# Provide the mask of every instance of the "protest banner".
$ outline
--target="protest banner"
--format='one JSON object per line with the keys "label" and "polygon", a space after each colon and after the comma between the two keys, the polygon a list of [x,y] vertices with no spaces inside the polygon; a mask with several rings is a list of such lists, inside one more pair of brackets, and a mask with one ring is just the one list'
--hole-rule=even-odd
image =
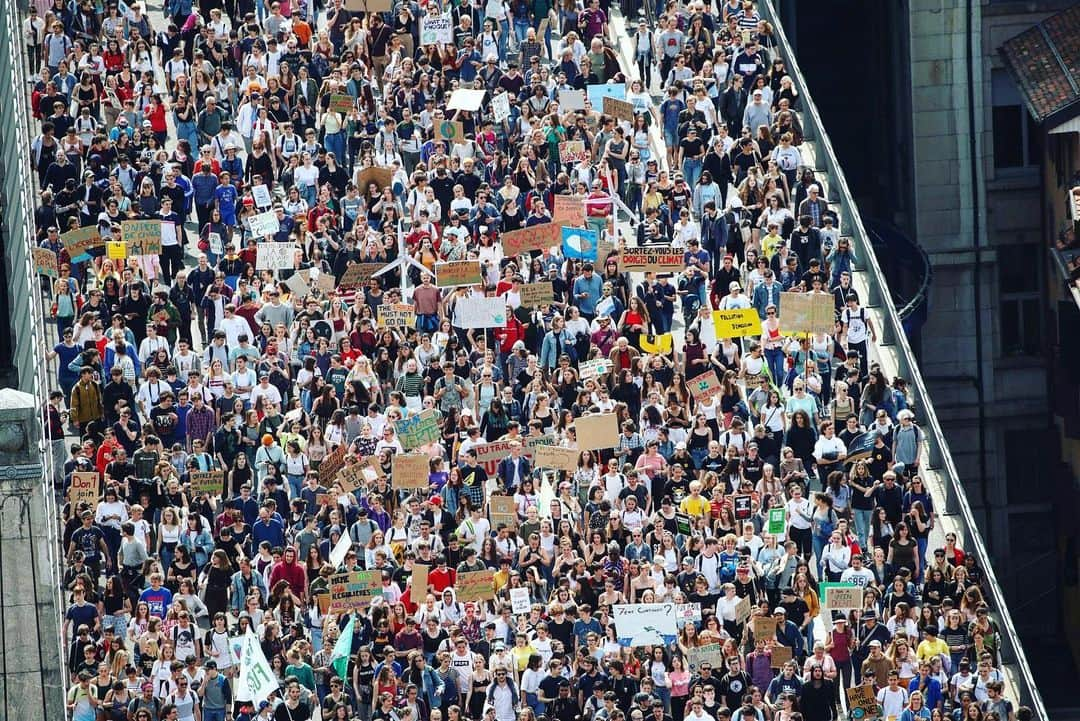
{"label": "protest banner", "polygon": [[769,509],[768,517],[767,532],[771,535],[778,537],[782,537],[785,533],[786,529],[786,510],[783,506]]}
{"label": "protest banner", "polygon": [[128,248],[126,243],[122,240],[117,241],[108,239],[105,243],[106,251],[106,257],[111,260],[123,260],[127,258]]}
{"label": "protest banner", "polygon": [[[356,99],[347,94],[331,94],[329,101],[328,111],[339,113],[346,115],[350,114],[356,106]],[[263,206],[256,200],[257,204]]]}
{"label": "protest banner", "polygon": [[414,414],[394,422],[396,433],[403,447],[407,450],[438,441],[440,437],[440,429],[437,413],[431,408],[418,414]]}
{"label": "protest banner", "polygon": [[74,507],[83,502],[87,503],[92,507],[96,507],[100,493],[100,480],[99,475],[96,471],[84,472],[72,472],[68,495],[71,506]]}
{"label": "protest banner", "polygon": [[550,281],[539,282],[522,285],[520,288],[520,296],[521,304],[528,307],[551,303],[554,299],[553,286]]}
{"label": "protest banner", "polygon": [[580,111],[584,111],[587,109],[586,104],[586,95],[584,90],[570,89],[572,90],[560,90],[558,94],[558,102],[562,110],[567,112]]}
{"label": "protest banner", "polygon": [[606,358],[598,358],[582,361],[579,365],[579,375],[582,380],[594,379],[601,375],[608,373],[613,369],[613,362]]}
{"label": "protest banner", "polygon": [[221,495],[224,491],[224,472],[220,470],[214,470],[205,472],[193,472],[189,473],[190,486],[193,494],[201,494],[206,493],[212,496],[216,496]]}
{"label": "protest banner", "polygon": [[254,704],[264,701],[279,689],[279,682],[262,649],[260,642],[253,629],[249,626],[246,633],[240,641],[238,650],[234,647],[239,658],[239,671],[237,675],[235,687],[235,698]]}
{"label": "protest banner", "polygon": [[870,721],[881,716],[881,708],[877,701],[874,684],[865,684],[846,688],[845,692],[849,711],[849,718],[853,721]]}
{"label": "protest banner", "polygon": [[749,520],[752,515],[752,496],[749,494],[736,494],[731,497],[733,512],[735,519],[740,521]]}
{"label": "protest banner", "polygon": [[334,574],[329,577],[330,603],[329,612],[336,615],[365,609],[370,606],[373,599],[382,596],[382,575],[380,571],[353,571],[345,573]]}
{"label": "protest banner", "polygon": [[462,603],[489,600],[495,598],[494,579],[494,570],[481,570],[480,571],[462,572],[457,574],[455,588],[457,592],[457,600]]}
{"label": "protest banner", "polygon": [[[92,225],[67,232],[60,235],[60,239],[72,262],[81,262],[89,259],[88,251],[103,246],[103,241],[96,225]],[[124,221],[129,222],[143,222],[141,221]],[[160,237],[160,228],[157,235]]]}
{"label": "protest banner", "polygon": [[295,272],[284,282],[289,289],[291,296],[297,297],[302,299],[310,294],[311,288],[306,277],[307,274],[302,272]]}
{"label": "protest banner", "polygon": [[463,142],[465,138],[465,132],[463,123],[457,121],[441,120],[433,125],[435,139],[455,143]]}
{"label": "protest banner", "polygon": [[493,529],[497,529],[500,523],[506,525],[507,527],[516,528],[518,524],[518,520],[516,510],[516,506],[513,497],[498,495],[493,495],[489,498],[490,520]]}
{"label": "protest banner", "polygon": [[506,440],[498,440],[492,442],[480,444],[472,447],[476,453],[477,463],[482,464],[486,463],[492,460],[498,461],[511,456],[511,445],[518,441]]}
{"label": "protest banner", "polygon": [[751,628],[755,639],[761,638],[766,639],[774,637],[776,632],[776,620],[770,616],[755,616],[751,622]]}
{"label": "protest banner", "polygon": [[677,626],[680,628],[688,623],[700,623],[702,619],[702,611],[700,603],[686,603],[682,604],[676,604],[675,610]]}
{"label": "protest banner", "polygon": [[[309,284],[311,284],[323,294],[327,294],[334,291],[336,286],[336,279],[331,273],[324,273],[315,268],[307,270]],[[363,267],[375,267],[379,264],[354,264]],[[369,274],[368,278],[372,277]]]}
{"label": "protest banner", "polygon": [[504,256],[514,256],[529,251],[550,248],[559,244],[561,239],[561,229],[555,222],[540,224],[505,233],[500,236]]}
{"label": "protest banner", "polygon": [[457,110],[464,110],[473,112],[479,109],[486,94],[486,91],[481,89],[460,88],[453,91],[445,109],[450,111]]}
{"label": "protest banner", "polygon": [[451,14],[427,14],[420,19],[420,45],[449,44],[453,42],[453,18]]}
{"label": "protest banner", "polygon": [[691,673],[696,673],[700,668],[703,663],[709,663],[718,673],[724,669],[725,657],[723,653],[721,644],[713,643],[687,649],[687,665]]}
{"label": "protest banner", "polygon": [[776,669],[782,668],[787,662],[792,660],[793,656],[792,649],[789,647],[777,644],[772,647],[770,654],[770,667]]}
{"label": "protest banner", "polygon": [[740,599],[735,608],[736,622],[739,624],[745,624],[752,614],[752,605],[748,595],[740,598]]}
{"label": "protest banner", "polygon": [[280,229],[280,225],[274,210],[269,210],[252,216],[247,220],[249,228],[253,237],[260,240],[264,239],[277,233]]}
{"label": "protest banner", "polygon": [[674,603],[658,603],[616,604],[612,606],[612,615],[615,622],[617,640],[620,646],[629,647],[664,645],[674,642],[678,632]]}
{"label": "protest banner", "polygon": [[681,513],[676,513],[675,518],[677,533],[688,537],[692,531],[692,522],[689,514]]}
{"label": "protest banner", "polygon": [[715,371],[710,369],[706,372],[691,379],[687,382],[688,387],[693,398],[700,403],[706,403],[710,397],[723,393],[723,385]]}
{"label": "protest banner", "polygon": [[622,83],[605,83],[601,84],[591,84],[586,87],[587,98],[593,110],[599,112],[603,107],[604,97],[611,97],[621,100],[625,100],[626,96],[626,86]]}
{"label": "protest banner", "polygon": [[[379,263],[353,263],[347,267],[338,284],[341,288],[346,289],[355,288],[368,282],[383,265]],[[318,280],[316,282],[319,287],[323,287],[321,282],[323,278],[330,278],[332,283],[333,277],[326,273],[321,273]],[[333,290],[333,285],[331,284],[330,290]]]}
{"label": "protest banner", "polygon": [[784,335],[798,332],[816,334],[816,333],[831,334],[834,328],[835,301],[832,295],[827,293],[805,293],[785,292],[780,294],[780,324]]}
{"label": "protest banner", "polygon": [[746,308],[744,309],[720,310],[712,311],[712,319],[717,339],[743,337],[760,335],[762,331],[761,320],[755,308]]}
{"label": "protest banner", "polygon": [[874,449],[876,439],[880,434],[870,431],[861,434],[852,439],[847,446],[847,455],[845,459],[845,463],[852,463],[869,457]]}
{"label": "protest banner", "polygon": [[332,483],[340,469],[344,464],[346,449],[345,444],[340,444],[331,451],[322,461],[318,469],[320,481],[323,485],[328,486]]}
{"label": "protest banner", "polygon": [[493,96],[491,105],[493,117],[496,123],[502,123],[510,118],[511,112],[510,94],[507,91]]}
{"label": "protest banner", "polygon": [[819,587],[822,608],[830,612],[838,612],[846,615],[852,611],[860,610],[864,608],[862,587],[851,583],[844,583],[822,582]]}
{"label": "protest banner", "polygon": [[[271,207],[273,203],[272,196],[268,188],[265,184],[259,184],[252,187],[252,197],[255,203],[256,207],[263,209]],[[331,96],[331,109],[333,109],[333,98],[338,96]]]}
{"label": "protest banner", "polygon": [[121,223],[121,236],[127,247],[129,256],[143,255],[155,255],[161,253],[162,221],[158,220],[126,220]]}
{"label": "protest banner", "polygon": [[567,226],[578,226],[584,223],[586,218],[586,211],[584,203],[585,196],[579,195],[568,195],[558,194],[553,196],[552,223]]}
{"label": "protest banner", "polygon": [[224,245],[221,234],[212,232],[207,234],[207,240],[210,253],[219,256],[224,254]]}
{"label": "protest banner", "polygon": [[620,272],[678,273],[683,269],[683,253],[668,246],[658,246],[656,247],[628,247],[624,249],[619,258]]}
{"label": "protest banner", "polygon": [[473,285],[482,283],[483,279],[482,270],[478,260],[465,260],[463,261],[456,261],[436,262],[435,267],[436,285],[440,288],[454,287],[465,285]]}
{"label": "protest banner", "polygon": [[617,445],[619,432],[617,415],[613,413],[605,413],[588,416],[583,416],[576,419],[573,425],[576,430],[578,445],[579,449],[597,450],[611,448]]}
{"label": "protest banner", "polygon": [[293,265],[295,247],[293,243],[261,242],[257,244],[256,270],[272,270],[291,269]]}
{"label": "protest banner", "polygon": [[361,169],[358,186],[363,191],[368,188],[371,184],[375,184],[379,190],[391,185],[393,178],[393,169],[388,167],[369,167]]}
{"label": "protest banner", "polygon": [[385,304],[378,306],[378,314],[377,319],[379,328],[397,328],[410,329],[415,327],[416,323],[415,305],[401,303]]}
{"label": "protest banner", "polygon": [[394,0],[346,0],[344,3],[344,8],[352,12],[379,13],[391,12]]}
{"label": "protest banner", "polygon": [[603,113],[614,117],[618,120],[633,122],[634,116],[634,106],[632,103],[610,96],[603,97],[602,103]]}
{"label": "protest banner", "polygon": [[557,446],[540,444],[535,446],[533,450],[533,463],[536,468],[542,468],[573,472],[577,470],[580,452],[574,449],[562,448]]}
{"label": "protest banner", "polygon": [[328,559],[332,567],[336,569],[343,564],[352,546],[352,539],[348,533],[341,533],[337,543],[330,552]]}
{"label": "protest banner", "polygon": [[492,298],[484,297],[467,297],[458,299],[455,304],[453,325],[460,328],[470,329],[485,328],[503,328],[506,324],[506,301],[499,297]]}
{"label": "protest banner", "polygon": [[529,589],[524,587],[510,589],[509,592],[511,603],[511,610],[514,615],[528,614],[531,610],[532,605],[529,594]]}
{"label": "protest banner", "polygon": [[57,257],[56,253],[46,248],[36,247],[32,249],[32,257],[35,270],[37,274],[55,278],[59,276],[59,271]]}
{"label": "protest banner", "polygon": [[397,489],[427,489],[429,484],[430,460],[426,454],[404,454],[396,453],[392,459],[391,487]]}
{"label": "protest banner", "polygon": [[412,574],[412,587],[414,590],[414,594],[419,593],[419,597],[423,597],[427,590],[429,584],[428,580],[430,568],[430,565],[420,564],[414,564]]}
{"label": "protest banner", "polygon": [[576,141],[566,141],[558,143],[558,149],[560,161],[567,164],[582,162],[586,162],[590,157],[585,145],[584,141],[574,140]]}

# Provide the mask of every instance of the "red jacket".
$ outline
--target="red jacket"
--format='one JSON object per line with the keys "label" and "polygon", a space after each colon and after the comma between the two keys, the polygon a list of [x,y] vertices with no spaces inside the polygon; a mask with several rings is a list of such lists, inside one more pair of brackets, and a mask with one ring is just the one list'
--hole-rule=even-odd
{"label": "red jacket", "polygon": [[525,330],[523,325],[514,315],[508,315],[505,327],[495,329],[495,333],[500,345],[500,349],[503,354],[507,354],[511,353],[515,342],[519,340],[525,341]]}
{"label": "red jacket", "polygon": [[303,597],[306,593],[307,579],[305,568],[301,565],[297,563],[288,563],[284,561],[280,561],[271,570],[269,585],[271,589],[278,583],[276,582],[283,580],[287,582],[295,595]]}

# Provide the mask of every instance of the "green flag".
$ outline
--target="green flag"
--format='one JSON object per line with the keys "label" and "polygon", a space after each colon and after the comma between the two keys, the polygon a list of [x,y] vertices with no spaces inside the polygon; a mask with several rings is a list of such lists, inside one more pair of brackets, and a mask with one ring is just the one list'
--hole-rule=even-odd
{"label": "green flag", "polygon": [[331,665],[341,679],[345,681],[348,667],[348,662],[351,652],[355,620],[355,616],[350,616],[350,620],[346,626],[342,631],[333,649],[331,659]]}

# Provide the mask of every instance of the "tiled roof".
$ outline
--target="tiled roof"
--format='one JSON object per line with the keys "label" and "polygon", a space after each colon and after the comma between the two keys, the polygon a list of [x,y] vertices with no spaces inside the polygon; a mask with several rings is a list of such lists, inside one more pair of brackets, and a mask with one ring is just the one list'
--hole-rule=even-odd
{"label": "tiled roof", "polygon": [[999,51],[1015,79],[1032,115],[1041,123],[1052,116],[1059,122],[1080,112],[1080,3],[1043,21],[1005,42]]}

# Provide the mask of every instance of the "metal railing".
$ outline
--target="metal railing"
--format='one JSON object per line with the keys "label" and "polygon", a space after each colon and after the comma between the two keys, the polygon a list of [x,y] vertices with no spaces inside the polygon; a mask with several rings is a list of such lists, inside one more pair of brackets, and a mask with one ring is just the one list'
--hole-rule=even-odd
{"label": "metal railing", "polygon": [[827,198],[838,198],[841,227],[856,243],[860,270],[868,274],[869,305],[880,314],[883,323],[881,343],[894,347],[898,372],[908,381],[922,428],[928,437],[927,450],[930,464],[941,477],[946,513],[955,515],[960,544],[965,551],[974,555],[985,575],[986,587],[1002,637],[1002,656],[1004,664],[1013,666],[1018,702],[1031,708],[1036,719],[1044,720],[1049,718],[1018,635],[993,565],[993,561],[978,530],[975,519],[931,399],[905,333],[901,318],[889,295],[887,284],[831,143],[771,0],[759,0],[761,16],[773,26],[775,48],[783,57],[793,82],[801,97],[799,112],[805,137],[817,143],[817,165],[827,171],[830,186]]}

